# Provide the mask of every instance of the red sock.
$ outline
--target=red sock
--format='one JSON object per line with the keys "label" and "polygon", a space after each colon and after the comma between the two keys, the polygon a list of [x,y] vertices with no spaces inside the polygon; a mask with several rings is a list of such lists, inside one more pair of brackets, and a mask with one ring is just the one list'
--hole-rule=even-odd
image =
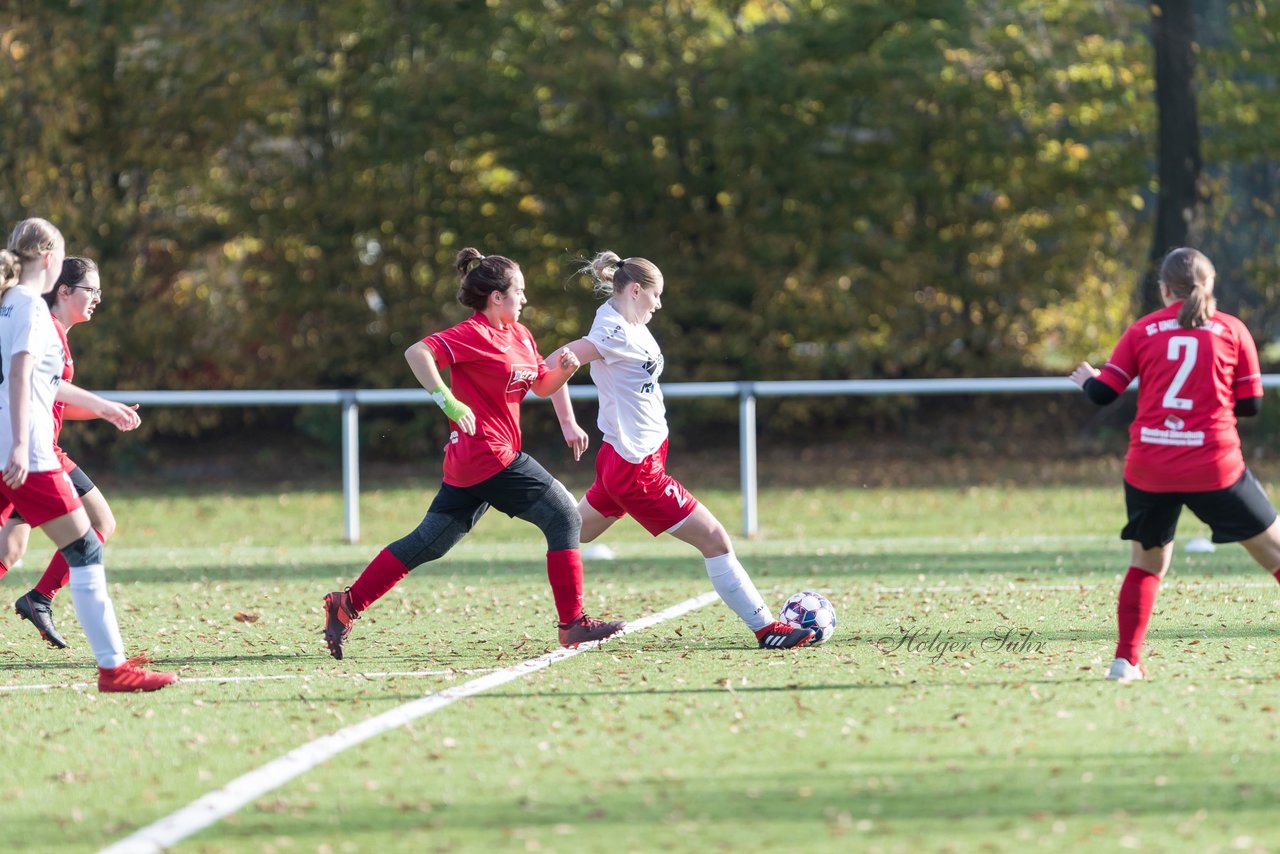
{"label": "red sock", "polygon": [[579,550],[577,548],[547,552],[547,573],[552,590],[560,623],[567,624],[577,619],[583,613],[583,566]]}
{"label": "red sock", "polygon": [[[1280,568],[1276,568],[1272,573],[1276,578],[1279,583],[1280,581]],[[0,576],[3,576],[3,565],[4,564],[0,563]]]}
{"label": "red sock", "polygon": [[[56,592],[66,585],[69,580],[69,565],[59,550],[55,551],[43,575],[34,586],[34,590],[51,599],[55,596]],[[94,534],[98,537],[99,541],[105,544],[105,539],[100,531],[94,530]]]}
{"label": "red sock", "polygon": [[8,572],[9,568],[7,565],[0,561],[0,579]]}
{"label": "red sock", "polygon": [[1148,625],[1155,603],[1161,577],[1131,565],[1119,591],[1117,611],[1119,638],[1114,657],[1127,659],[1131,664],[1138,664]]}
{"label": "red sock", "polygon": [[358,614],[383,596],[408,574],[409,569],[385,547],[371,562],[351,586],[350,591],[352,606]]}

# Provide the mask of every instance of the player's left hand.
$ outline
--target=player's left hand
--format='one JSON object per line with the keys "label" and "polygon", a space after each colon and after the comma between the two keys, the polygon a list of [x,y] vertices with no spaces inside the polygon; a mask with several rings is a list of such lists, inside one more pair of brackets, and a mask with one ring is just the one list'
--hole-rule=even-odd
{"label": "player's left hand", "polygon": [[589,445],[589,436],[577,423],[562,424],[562,432],[567,444],[573,452],[575,461],[579,461]]}
{"label": "player's left hand", "polygon": [[140,426],[140,417],[137,412],[138,405],[128,405],[112,402],[108,402],[100,416],[122,432],[132,431]]}
{"label": "player's left hand", "polygon": [[1096,378],[1101,372],[1094,368],[1087,362],[1082,362],[1071,372],[1070,377],[1071,381],[1082,389],[1089,378]]}

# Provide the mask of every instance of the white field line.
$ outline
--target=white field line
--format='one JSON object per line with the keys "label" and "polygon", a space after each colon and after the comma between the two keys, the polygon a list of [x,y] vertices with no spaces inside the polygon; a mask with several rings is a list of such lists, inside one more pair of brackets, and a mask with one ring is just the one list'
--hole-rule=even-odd
{"label": "white field line", "polygon": [[[467,697],[489,690],[539,671],[599,645],[591,642],[576,649],[559,649],[439,692],[428,695],[310,742],[200,798],[183,808],[101,850],[100,854],[156,854],[198,832],[346,750],[385,732],[397,728]],[[705,606],[719,598],[713,590],[628,624],[624,634],[638,632]]]}
{"label": "white field line", "polygon": [[[284,674],[232,676],[183,677],[179,680],[184,684],[201,683],[226,683],[301,680],[306,681],[325,678],[339,679],[404,677],[421,678],[426,677],[449,676],[460,674],[480,674],[492,672],[498,668],[472,668],[470,669],[454,669],[407,671],[344,673]],[[95,687],[96,683],[90,682],[0,686],[0,692],[8,692],[62,689],[81,689]]]}

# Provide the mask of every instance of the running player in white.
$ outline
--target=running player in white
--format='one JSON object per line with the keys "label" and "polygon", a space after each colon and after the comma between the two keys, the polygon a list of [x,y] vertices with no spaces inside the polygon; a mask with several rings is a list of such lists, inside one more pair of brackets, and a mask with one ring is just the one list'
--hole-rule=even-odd
{"label": "running player in white", "polygon": [[[816,634],[810,629],[797,629],[776,620],[736,556],[726,530],[716,517],[665,470],[669,433],[659,379],[664,363],[662,353],[647,325],[662,305],[664,278],[656,266],[644,258],[623,259],[607,250],[582,269],[596,280],[597,291],[610,297],[598,310],[589,335],[565,346],[583,363],[589,363],[591,376],[599,391],[599,424],[604,440],[596,459],[596,479],[577,506],[582,518],[581,542],[591,542],[625,514],[630,514],[654,536],[667,532],[701,551],[714,589],[755,635],[761,648],[791,648],[807,644]],[[578,427],[566,389],[560,390],[552,399],[563,430],[579,459],[587,444],[586,434]]]}

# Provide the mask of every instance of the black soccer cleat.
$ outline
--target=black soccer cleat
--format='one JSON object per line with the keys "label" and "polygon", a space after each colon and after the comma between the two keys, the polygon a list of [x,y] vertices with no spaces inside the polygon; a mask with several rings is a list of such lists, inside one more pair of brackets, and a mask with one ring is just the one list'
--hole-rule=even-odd
{"label": "black soccer cleat", "polygon": [[42,638],[52,647],[61,649],[67,648],[68,644],[55,627],[52,618],[51,600],[36,591],[32,590],[17,600],[14,604],[15,611],[21,617],[31,622],[39,632]]}
{"label": "black soccer cleat", "polygon": [[785,649],[799,647],[807,644],[815,638],[816,634],[815,630],[804,628],[796,628],[782,621],[776,621],[755,632],[760,648],[779,649]]}

